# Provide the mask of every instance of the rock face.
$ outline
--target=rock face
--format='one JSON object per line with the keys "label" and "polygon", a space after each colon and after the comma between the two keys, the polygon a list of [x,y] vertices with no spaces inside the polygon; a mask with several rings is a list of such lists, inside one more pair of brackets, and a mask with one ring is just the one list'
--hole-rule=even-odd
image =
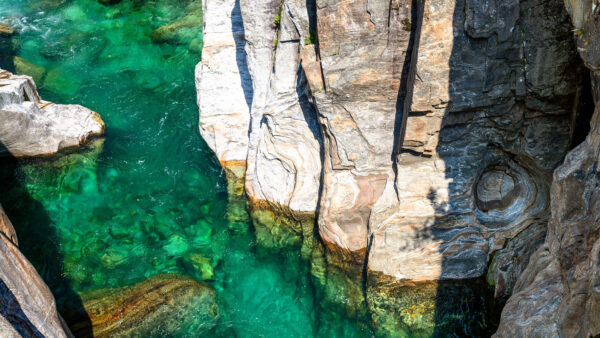
{"label": "rock face", "polygon": [[[584,71],[573,43],[571,22],[562,2],[537,0],[488,1],[456,0],[410,1],[406,0],[214,1],[205,0],[205,48],[197,76],[201,132],[222,162],[247,163],[245,188],[260,243],[271,245],[301,242],[312,249],[312,259],[321,253],[318,242],[324,243],[328,280],[341,274],[349,302],[356,306],[367,304],[375,325],[385,331],[413,326],[401,312],[409,300],[387,301],[391,295],[417,298],[399,290],[418,282],[424,302],[432,306],[443,287],[437,281],[474,279],[486,275],[498,299],[507,299],[534,251],[544,242],[549,215],[551,175],[575,141],[576,121],[581,113]],[[219,58],[214,51],[216,36],[225,36],[227,56]],[[433,318],[429,318],[419,332],[431,334]],[[315,241],[312,220],[316,216],[320,241]],[[211,102],[207,95],[230,98]],[[225,74],[215,87],[214,74]],[[208,70],[204,65],[218,64]]]}
{"label": "rock face", "polygon": [[14,75],[7,71],[0,69],[0,156],[5,155],[20,157],[49,156],[63,150],[67,150],[81,146],[90,138],[104,133],[105,126],[98,114],[88,109],[78,105],[60,105],[42,100],[38,95],[35,84],[30,76]]}
{"label": "rock face", "polygon": [[[497,337],[512,337],[517,336],[540,337],[556,336],[565,337],[595,337],[600,335],[600,224],[600,182],[599,178],[600,142],[600,105],[596,105],[591,124],[591,129],[586,140],[568,154],[563,164],[555,171],[551,192],[551,208],[552,214],[545,243],[531,258],[529,264],[516,283],[513,296],[509,299],[502,313],[501,322],[497,333]],[[597,8],[590,2],[573,0],[564,2],[573,20],[575,37],[581,57],[592,72],[594,98],[597,103],[599,98],[598,76],[600,56],[600,35]]]}
{"label": "rock face", "polygon": [[[173,274],[157,275],[134,285],[112,290],[97,290],[83,296],[85,312],[64,314],[77,337],[83,336],[79,330],[85,326],[88,315],[91,320],[94,337],[155,336],[173,335],[180,331],[201,334],[214,326],[218,313],[216,302],[216,294],[210,286],[198,282],[190,278]],[[183,314],[196,313],[192,318]],[[83,322],[80,326],[77,321]]]}
{"label": "rock face", "polygon": [[317,203],[321,170],[319,135],[314,108],[307,102],[306,81],[300,66],[301,48],[309,34],[308,10],[304,1],[229,1],[204,1],[205,24],[202,60],[196,70],[201,133],[226,169],[231,182],[245,179],[245,190],[251,201],[251,213],[256,225],[259,241],[268,246],[290,245],[313,241],[314,215]]}
{"label": "rock face", "polygon": [[600,280],[600,225],[598,212],[600,208],[600,182],[598,173],[600,154],[600,104],[596,109],[592,123],[592,130],[586,141],[569,153],[564,163],[555,171],[552,189],[552,217],[549,223],[548,235],[545,243],[532,257],[528,266],[519,278],[515,287],[515,292],[503,309],[501,323],[497,333],[497,337],[513,337],[517,336],[538,337],[558,336],[563,337],[594,337],[600,334],[600,291],[598,287]]}
{"label": "rock face", "polygon": [[0,336],[5,337],[72,337],[71,333],[62,320],[56,309],[56,305],[54,297],[35,269],[19,250],[15,231],[0,205],[0,266],[3,266],[0,270]]}

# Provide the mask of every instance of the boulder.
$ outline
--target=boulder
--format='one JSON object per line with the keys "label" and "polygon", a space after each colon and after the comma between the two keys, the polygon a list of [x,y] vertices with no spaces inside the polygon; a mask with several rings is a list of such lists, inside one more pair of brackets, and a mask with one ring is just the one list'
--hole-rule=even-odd
{"label": "boulder", "polygon": [[216,294],[212,287],[196,281],[191,278],[174,274],[156,275],[136,284],[115,289],[107,289],[91,291],[82,295],[84,311],[67,313],[65,317],[75,335],[79,337],[86,333],[87,320],[91,320],[93,337],[156,336],[174,335],[191,332],[200,335],[214,326],[219,313],[216,303]]}
{"label": "boulder", "polygon": [[98,114],[84,107],[77,105],[61,105],[45,101],[40,98],[32,78],[24,75],[14,75],[7,71],[0,69],[0,155],[20,157],[50,156],[59,152],[79,147],[85,144],[89,139],[104,134],[105,126]]}

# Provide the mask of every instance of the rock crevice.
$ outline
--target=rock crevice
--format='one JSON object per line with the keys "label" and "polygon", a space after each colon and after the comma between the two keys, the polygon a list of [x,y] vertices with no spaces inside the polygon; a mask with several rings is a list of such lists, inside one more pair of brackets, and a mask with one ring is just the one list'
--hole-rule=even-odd
{"label": "rock crevice", "polygon": [[[517,279],[545,237],[550,208],[552,175],[573,143],[585,71],[576,52],[568,12],[560,1],[524,0],[505,1],[439,0],[416,1],[406,0],[316,0],[314,4],[296,0],[238,2],[220,1],[213,18],[229,12],[239,4],[244,35],[241,39],[250,76],[243,88],[252,88],[253,99],[249,109],[231,120],[229,111],[242,100],[239,82],[231,83],[237,102],[219,108],[200,104],[201,130],[204,117],[214,116],[214,131],[227,124],[222,135],[207,138],[221,162],[227,160],[226,153],[238,153],[237,160],[246,162],[245,189],[259,242],[271,246],[302,245],[307,258],[324,257],[328,268],[320,270],[322,280],[342,282],[350,308],[367,310],[381,333],[414,327],[416,331],[430,333],[442,321],[427,314],[423,325],[411,324],[401,307],[411,303],[420,309],[434,306],[436,294],[453,292],[445,281],[487,278],[497,300],[502,301],[512,294]],[[197,74],[199,97],[211,78],[202,71]],[[217,60],[208,43],[201,65]],[[230,73],[243,72],[237,63],[221,64]],[[420,300],[405,289],[419,282]],[[218,147],[211,141],[218,136],[225,141]],[[212,41],[211,28],[206,28],[206,41]],[[232,28],[230,41],[240,28]],[[402,298],[389,301],[390,293]]]}

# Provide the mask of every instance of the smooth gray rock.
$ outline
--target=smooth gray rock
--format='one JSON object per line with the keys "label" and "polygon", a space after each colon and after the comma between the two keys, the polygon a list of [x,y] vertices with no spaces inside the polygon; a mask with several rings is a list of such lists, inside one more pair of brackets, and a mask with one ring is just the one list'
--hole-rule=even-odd
{"label": "smooth gray rock", "polygon": [[0,156],[5,155],[20,157],[51,156],[61,151],[82,146],[92,137],[104,134],[105,125],[98,114],[84,107],[77,105],[61,105],[41,100],[39,96],[32,78],[28,76],[14,75],[7,71],[0,69]]}
{"label": "smooth gray rock", "polygon": [[204,44],[202,60],[196,68],[196,77],[201,133],[228,172],[237,173],[228,176],[230,181],[239,181],[241,167],[247,167],[245,174],[245,191],[251,202],[251,209],[259,239],[263,244],[278,246],[297,243],[310,236],[318,197],[321,166],[319,134],[314,107],[308,102],[306,81],[300,63],[301,50],[309,33],[308,10],[304,1],[294,0],[282,1],[208,1],[204,2],[205,15]]}

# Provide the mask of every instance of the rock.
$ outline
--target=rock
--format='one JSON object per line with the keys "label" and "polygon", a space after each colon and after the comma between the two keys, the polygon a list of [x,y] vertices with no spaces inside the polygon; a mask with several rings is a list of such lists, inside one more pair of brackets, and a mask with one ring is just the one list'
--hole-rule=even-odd
{"label": "rock", "polygon": [[[204,56],[196,71],[201,133],[222,163],[246,161],[245,188],[258,240],[262,245],[278,247],[302,244],[304,256],[316,261],[324,249],[328,266],[319,275],[326,280],[336,280],[346,301],[356,314],[368,304],[372,313],[400,313],[404,303],[385,300],[388,289],[404,290],[407,282],[436,284],[441,281],[478,279],[487,274],[499,301],[511,295],[516,280],[544,239],[549,215],[551,174],[574,144],[575,118],[579,113],[585,71],[575,51],[568,14],[560,2],[539,0],[502,2],[465,0],[392,1],[374,0],[342,1],[239,1],[239,9],[235,1],[206,2]],[[386,330],[411,332],[411,321],[386,320]],[[450,287],[431,287],[422,295],[427,303],[434,293],[449,293],[448,300],[456,296]],[[317,219],[318,234],[314,233],[313,217]],[[476,326],[490,323],[468,321]]]}
{"label": "rock", "polygon": [[214,274],[214,270],[210,259],[203,256],[203,255],[196,253],[191,253],[188,257],[188,259],[191,263],[193,267],[196,271],[199,271],[201,276],[202,280],[214,280],[215,278]]}
{"label": "rock", "polygon": [[200,131],[205,141],[214,152],[225,168],[243,166],[245,171],[245,162],[247,157],[248,139],[247,131],[249,127],[252,84],[247,68],[245,49],[244,30],[239,6],[235,6],[235,0],[213,2],[205,1],[203,38],[204,42],[201,62],[197,65],[195,76],[197,92],[197,101],[200,113],[199,118]]}
{"label": "rock", "polygon": [[16,234],[2,208],[0,206],[0,264],[2,268],[0,272],[0,336],[7,337],[72,337],[71,333],[62,320],[57,311],[54,297],[35,269],[19,250],[17,246]]}
{"label": "rock", "polygon": [[82,296],[84,303],[85,312],[75,312],[66,314],[66,319],[76,336],[80,336],[82,327],[88,315],[91,320],[94,337],[153,336],[177,335],[177,333],[192,332],[199,334],[206,332],[215,325],[215,321],[219,313],[216,303],[216,293],[210,286],[198,282],[190,278],[174,274],[164,274],[151,277],[137,284],[116,289],[99,290],[90,292]]}
{"label": "rock", "polygon": [[11,36],[13,33],[14,35],[14,28],[1,24],[0,25],[0,36]]}
{"label": "rock", "polygon": [[2,235],[16,246],[18,246],[18,241],[16,232],[12,224],[5,213],[1,205],[0,206],[0,234]]}
{"label": "rock", "polygon": [[202,36],[202,25],[203,21],[201,12],[199,13],[185,16],[171,23],[161,26],[152,33],[151,37],[152,41],[160,43],[164,42],[173,41],[184,43],[190,43],[194,38]]}
{"label": "rock", "polygon": [[15,56],[13,59],[14,64],[17,74],[24,75],[28,75],[32,77],[35,83],[41,83],[43,82],[46,71],[44,67],[36,65],[21,57]]}
{"label": "rock", "polygon": [[[314,211],[316,207],[320,169],[318,134],[314,112],[304,93],[306,87],[299,63],[300,43],[308,34],[308,19],[305,4],[293,2],[282,4],[280,31],[276,33],[273,19],[279,10],[279,2],[246,2],[227,1],[217,3],[205,2],[204,46],[201,61],[196,70],[201,133],[221,162],[227,169],[231,189],[242,189],[245,181],[246,192],[251,198],[251,208],[259,239],[265,246],[278,246],[297,245],[306,239],[307,246],[313,246]],[[273,42],[277,33],[281,42],[273,53]],[[215,80],[222,84],[215,88]],[[303,36],[294,36],[299,31]],[[310,256],[309,249],[304,252]],[[274,73],[269,72],[274,67]]]}
{"label": "rock", "polygon": [[60,105],[44,101],[38,95],[35,84],[31,77],[14,75],[4,70],[0,70],[0,145],[0,155],[9,155],[17,157],[49,156],[61,151],[67,150],[81,146],[94,136],[98,136],[104,133],[105,125],[98,114],[88,109],[78,105]]}
{"label": "rock", "polygon": [[591,129],[584,142],[570,152],[561,166],[556,169],[551,190],[551,213],[546,240],[530,259],[528,265],[517,281],[513,293],[503,310],[500,324],[496,336],[501,337],[527,336],[536,337],[594,337],[600,335],[600,289],[600,262],[599,258],[600,238],[599,206],[600,196],[598,168],[600,157],[600,107],[598,103],[600,88],[598,84],[600,59],[599,26],[594,3],[577,0],[564,0],[575,28],[573,32],[576,40],[579,53],[585,64],[591,71],[591,87],[596,105],[591,124]]}
{"label": "rock", "polygon": [[600,334],[600,291],[597,286],[600,281],[600,262],[599,258],[600,238],[600,204],[600,181],[598,173],[600,154],[600,105],[597,105],[592,122],[592,129],[586,140],[567,155],[564,163],[555,172],[551,193],[552,201],[552,216],[549,223],[548,234],[546,241],[530,260],[529,264],[517,282],[513,296],[509,299],[502,313],[502,319],[497,333],[498,337],[528,336],[535,337],[549,336],[572,337],[576,336],[593,337]]}

